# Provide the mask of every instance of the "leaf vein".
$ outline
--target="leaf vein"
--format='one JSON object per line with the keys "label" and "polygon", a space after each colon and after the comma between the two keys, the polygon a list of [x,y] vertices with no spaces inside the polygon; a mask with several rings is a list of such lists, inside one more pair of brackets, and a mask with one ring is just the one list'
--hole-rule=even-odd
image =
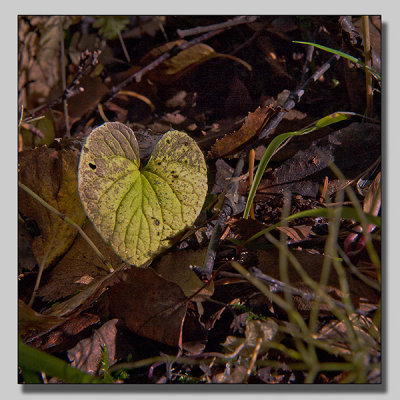
{"label": "leaf vein", "polygon": [[[165,182],[171,190],[174,195],[179,203],[180,209],[181,214],[182,222],[184,221],[182,205],[180,200],[177,194],[173,188],[171,186],[167,180],[163,177],[152,171],[146,170],[146,172],[150,173],[156,176]],[[156,196],[158,201],[160,202],[156,191],[148,180],[146,177],[146,179],[151,187]],[[162,206],[161,209],[162,210],[163,210]]]}

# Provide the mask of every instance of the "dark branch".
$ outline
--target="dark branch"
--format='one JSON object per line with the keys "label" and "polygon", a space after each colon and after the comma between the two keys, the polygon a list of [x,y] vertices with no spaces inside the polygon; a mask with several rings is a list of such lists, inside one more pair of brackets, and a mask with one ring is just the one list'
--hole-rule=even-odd
{"label": "dark branch", "polygon": [[71,83],[68,88],[66,88],[62,95],[46,105],[34,112],[28,117],[30,120],[35,118],[68,99],[81,92],[85,89],[79,86],[80,80],[83,76],[89,72],[98,62],[98,58],[101,52],[100,50],[92,52],[86,50],[81,54],[81,58],[77,74]]}
{"label": "dark branch", "polygon": [[234,207],[232,203],[233,196],[236,192],[238,188],[238,180],[233,178],[238,178],[242,173],[245,163],[245,153],[243,153],[237,164],[234,173],[230,182],[217,220],[211,236],[205,259],[204,267],[202,272],[206,277],[210,277],[212,273],[214,265],[220,238],[227,218],[232,215]]}
{"label": "dark branch", "polygon": [[206,26],[201,26],[185,30],[177,29],[177,35],[181,38],[215,30],[220,29],[227,29],[233,26],[248,23],[254,22],[257,18],[256,16],[239,16],[225,22]]}

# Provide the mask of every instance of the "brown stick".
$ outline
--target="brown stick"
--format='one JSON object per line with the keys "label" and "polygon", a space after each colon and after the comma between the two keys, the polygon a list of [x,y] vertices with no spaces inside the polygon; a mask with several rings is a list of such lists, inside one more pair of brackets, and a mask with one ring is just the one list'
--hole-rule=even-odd
{"label": "brown stick", "polygon": [[[218,247],[220,238],[221,238],[222,230],[228,217],[233,214],[233,206],[231,198],[233,197],[233,195],[237,190],[238,184],[238,180],[232,179],[228,186],[227,194],[226,194],[216,223],[212,233],[205,258],[204,266],[201,270],[196,272],[202,272],[208,279],[211,275],[213,270]],[[244,152],[242,155],[237,164],[232,178],[239,177],[242,172],[244,167],[245,161]]]}
{"label": "brown stick", "polygon": [[254,22],[258,18],[255,16],[239,16],[232,19],[222,23],[214,24],[206,26],[201,26],[185,30],[177,29],[177,35],[181,38],[215,30],[220,29],[226,29],[237,25]]}

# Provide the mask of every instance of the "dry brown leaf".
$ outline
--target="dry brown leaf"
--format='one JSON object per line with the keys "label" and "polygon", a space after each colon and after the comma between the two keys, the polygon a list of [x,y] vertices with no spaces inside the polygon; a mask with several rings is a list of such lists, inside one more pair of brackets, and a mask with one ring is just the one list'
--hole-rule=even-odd
{"label": "dry brown leaf", "polygon": [[[26,149],[37,147],[45,145],[50,145],[53,141],[55,137],[55,131],[54,120],[53,115],[51,111],[48,111],[41,116],[43,117],[29,124],[21,123],[21,134],[23,141],[23,150]],[[27,128],[34,128],[38,130],[43,137],[40,137]]]}
{"label": "dry brown leaf", "polygon": [[107,93],[108,89],[100,77],[96,76],[83,76],[80,80],[79,86],[83,88],[84,90],[71,97],[68,101],[68,114],[71,120],[71,125],[76,122],[80,120],[83,115],[97,105],[105,94]]}
{"label": "dry brown leaf", "polygon": [[99,372],[98,369],[101,365],[102,355],[102,348],[106,348],[107,352],[109,367],[116,363],[116,340],[117,330],[116,325],[118,321],[117,319],[112,319],[103,324],[99,329],[95,330],[92,336],[82,340],[75,346],[67,352],[70,361],[72,366],[90,374],[95,374]]}
{"label": "dry brown leaf", "polygon": [[[169,281],[176,283],[182,290],[187,298],[193,295],[197,292],[204,286],[204,282],[200,280],[196,273],[189,268],[190,265],[203,266],[207,249],[207,248],[197,250],[181,250],[176,253],[169,253],[162,255],[159,261],[155,264],[151,266],[156,272]],[[195,301],[202,300],[204,296],[212,296],[213,292],[213,284],[212,283],[204,288],[191,300]]]}
{"label": "dry brown leaf", "polygon": [[[107,275],[104,266],[91,247],[90,247],[85,239],[79,236],[70,249],[58,264],[54,268],[51,272],[45,285],[39,289],[38,295],[42,297],[44,301],[53,301],[70,296],[77,292],[85,290],[92,282],[100,279]],[[119,258],[105,242],[104,242],[91,223],[89,223],[85,226],[84,231],[96,246],[106,259],[108,259],[115,269],[121,262]]]}
{"label": "dry brown leaf", "polygon": [[255,348],[258,347],[257,356],[261,357],[270,348],[269,343],[274,339],[278,332],[278,325],[272,318],[268,318],[266,321],[252,320],[246,320],[245,338],[232,336],[228,336],[222,345],[226,348],[229,353],[233,353],[238,351],[238,362],[233,365],[233,369],[231,366],[227,367],[223,373],[219,373],[214,378],[214,382],[221,383],[242,383],[246,377]]}
{"label": "dry brown leaf", "polygon": [[[320,341],[329,343],[333,352],[336,356],[351,355],[352,350],[348,342],[348,330],[346,324],[342,321],[332,320],[322,326],[313,336],[314,339]],[[358,337],[361,346],[369,349],[369,355],[378,355],[380,351],[378,341],[370,334],[372,332],[379,337],[379,331],[377,327],[373,322],[371,318],[357,314],[353,314],[349,318]]]}
{"label": "dry brown leaf", "polygon": [[173,41],[166,43],[151,50],[140,60],[140,65],[145,66],[146,66],[155,60],[162,55],[162,54],[171,50],[176,46],[179,46],[187,41],[183,40],[175,40],[177,41]]}
{"label": "dry brown leaf", "polygon": [[43,311],[43,314],[57,316],[68,316],[73,314],[76,315],[91,306],[93,302],[99,298],[107,289],[122,279],[125,270],[131,268],[127,264],[121,263],[115,270],[114,272],[91,282],[86,289],[82,291],[65,301],[58,303]]}
{"label": "dry brown leaf", "polygon": [[230,227],[232,232],[237,240],[246,240],[262,230],[267,228],[269,226],[263,223],[256,219],[256,220],[233,217],[228,222],[229,227]]}
{"label": "dry brown leaf", "polygon": [[[61,86],[60,59],[60,16],[35,16],[31,17],[23,16],[19,16],[19,37],[18,58],[19,64],[18,87],[21,91],[18,99],[20,108],[23,105],[26,110],[30,110],[47,102],[54,89],[59,91]],[[67,30],[70,26],[79,22],[82,17],[78,16],[62,16],[63,28]]]}
{"label": "dry brown leaf", "polygon": [[241,127],[236,131],[225,136],[221,139],[216,141],[208,153],[208,158],[219,158],[234,154],[236,152],[244,145],[248,143],[255,135],[263,129],[268,121],[276,114],[277,110],[274,106],[270,105],[269,106],[259,107],[252,113],[249,113]]}
{"label": "dry brown leaf", "polygon": [[47,332],[64,323],[66,319],[61,317],[55,316],[50,316],[41,314],[35,311],[23,302],[22,300],[18,300],[18,332],[20,336],[24,339],[42,334]]}
{"label": "dry brown leaf", "polygon": [[[18,153],[19,181],[27,186],[49,204],[70,218],[78,225],[82,225],[86,218],[77,190],[77,171],[79,155],[75,150],[57,150],[44,147]],[[55,260],[66,252],[77,235],[77,230],[35,200],[20,188],[18,202],[19,210],[24,216],[32,218],[38,225],[41,235],[34,239],[32,249],[38,263],[42,263],[47,250],[48,254],[44,263],[45,268],[52,264]]]}
{"label": "dry brown leaf", "polygon": [[304,240],[309,237],[312,232],[312,226],[310,225],[297,225],[299,226],[287,227],[277,227],[278,230],[286,234],[291,242],[292,243],[300,242],[300,241]]}
{"label": "dry brown leaf", "polygon": [[33,239],[30,233],[27,229],[25,225],[18,219],[18,273],[20,274],[25,270],[32,271],[37,264],[37,263],[32,251],[32,243]]}
{"label": "dry brown leaf", "polygon": [[95,314],[87,312],[82,312],[68,317],[62,325],[56,327],[49,332],[44,332],[32,338],[28,338],[29,344],[30,345],[43,351],[46,351],[52,353],[60,353],[65,351],[75,344],[77,339],[77,335],[83,334],[84,336],[86,330],[93,325],[98,323],[100,320],[99,316]]}
{"label": "dry brown leaf", "polygon": [[165,83],[171,83],[177,80],[187,72],[201,63],[215,57],[216,53],[211,47],[202,43],[200,43],[187,49],[181,51],[175,56],[167,60],[158,67],[149,73],[150,79],[156,82]]}
{"label": "dry brown leaf", "polygon": [[124,281],[113,286],[109,291],[110,311],[113,317],[122,319],[127,327],[133,332],[147,338],[173,346],[182,345],[182,329],[187,307],[187,299],[182,290],[178,285],[163,278],[151,269],[134,268],[126,272]]}

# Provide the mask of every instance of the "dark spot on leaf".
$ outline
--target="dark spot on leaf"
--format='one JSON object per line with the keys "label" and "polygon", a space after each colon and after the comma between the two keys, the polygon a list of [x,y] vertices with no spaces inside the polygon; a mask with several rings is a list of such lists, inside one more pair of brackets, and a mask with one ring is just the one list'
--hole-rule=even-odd
{"label": "dark spot on leaf", "polygon": [[160,234],[160,232],[157,232],[158,237]]}
{"label": "dark spot on leaf", "polygon": [[96,165],[92,163],[90,163],[88,164],[91,169],[94,170],[96,169]]}
{"label": "dark spot on leaf", "polygon": [[157,227],[160,223],[161,222],[157,219],[155,219],[155,225],[157,225]]}
{"label": "dark spot on leaf", "polygon": [[160,161],[156,163],[158,164],[156,165],[161,165],[162,162]]}
{"label": "dark spot on leaf", "polygon": [[172,142],[170,141],[172,140],[168,139],[166,140],[167,144],[170,144]]}
{"label": "dark spot on leaf", "polygon": [[178,175],[173,175],[172,174],[173,178],[177,179],[178,177]]}

